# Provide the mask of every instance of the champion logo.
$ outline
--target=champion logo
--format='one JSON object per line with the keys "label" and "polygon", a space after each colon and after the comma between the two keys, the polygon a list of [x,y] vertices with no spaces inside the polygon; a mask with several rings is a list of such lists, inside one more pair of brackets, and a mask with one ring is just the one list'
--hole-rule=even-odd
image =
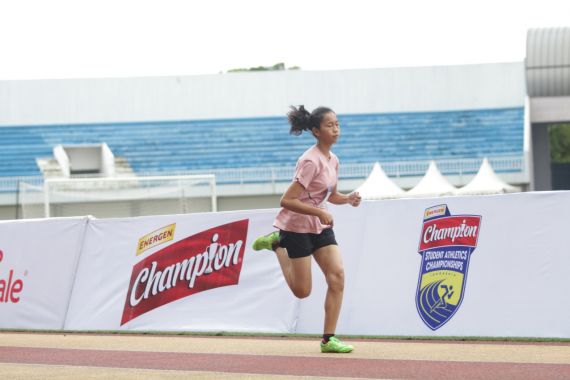
{"label": "champion logo", "polygon": [[481,216],[475,215],[451,215],[447,205],[438,205],[425,210],[418,251],[422,258],[416,296],[416,307],[421,318],[430,329],[435,330],[439,328],[449,321],[458,310],[464,297],[470,259],[477,246],[481,223]]}
{"label": "champion logo", "polygon": [[476,246],[480,220],[480,216],[450,216],[437,219],[424,223],[419,251],[424,251],[431,248],[441,247],[455,245]]}
{"label": "champion logo", "polygon": [[121,322],[122,325],[139,316],[156,308],[196,293],[206,291],[214,288],[238,284],[245,248],[249,220],[245,219],[206,230],[175,243],[155,253],[136,264],[133,268],[126,300]]}

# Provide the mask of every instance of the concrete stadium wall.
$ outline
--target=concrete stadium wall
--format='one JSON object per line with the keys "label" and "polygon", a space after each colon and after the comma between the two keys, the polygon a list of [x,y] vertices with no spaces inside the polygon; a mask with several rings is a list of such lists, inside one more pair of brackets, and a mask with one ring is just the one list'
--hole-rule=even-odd
{"label": "concrete stadium wall", "polygon": [[472,65],[332,71],[295,71],[221,74],[216,75],[115,79],[89,79],[14,81],[0,81],[0,125],[32,125],[45,124],[200,119],[273,116],[284,115],[291,104],[306,104],[309,108],[326,104],[342,114],[365,113],[401,112],[503,108],[524,106],[525,95],[524,66],[523,62]]}
{"label": "concrete stadium wall", "polygon": [[[180,208],[177,200],[147,200],[136,202],[129,201],[121,202],[92,202],[88,203],[80,202],[53,205],[51,208],[52,216],[76,216],[91,215],[101,218],[119,217],[145,215],[162,215],[179,213]],[[225,185],[217,187],[217,211],[228,211],[278,208],[281,197],[288,186],[289,182],[272,183],[249,185]],[[4,194],[0,199],[0,220],[9,220],[34,217],[43,217],[44,213],[43,204],[38,203],[31,208],[27,205],[27,211],[15,207],[18,201],[18,194]],[[204,197],[191,198],[187,205],[186,213],[205,212],[211,211],[211,199]],[[340,180],[338,186],[339,192],[348,193],[358,188],[363,183],[365,179],[354,179],[350,180]],[[409,190],[422,179],[418,177],[392,178],[396,184],[405,190]],[[447,180],[453,185],[459,188],[466,185],[474,178],[474,174],[459,176],[446,176]],[[515,184],[523,191],[528,191],[528,184],[517,183],[513,174],[501,173],[501,178],[509,183]],[[20,195],[20,203],[27,203]],[[35,202],[41,202],[42,198],[38,198]]]}

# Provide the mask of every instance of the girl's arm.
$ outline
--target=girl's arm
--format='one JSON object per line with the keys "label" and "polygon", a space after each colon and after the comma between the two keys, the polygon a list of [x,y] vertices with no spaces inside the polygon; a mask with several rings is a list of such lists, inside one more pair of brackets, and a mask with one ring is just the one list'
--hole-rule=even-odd
{"label": "girl's arm", "polygon": [[337,192],[336,184],[328,200],[330,203],[338,205],[347,204],[347,203],[355,207],[359,206],[361,201],[361,197],[358,192],[353,192],[347,195]]}
{"label": "girl's arm", "polygon": [[291,211],[302,214],[317,216],[323,225],[333,225],[333,221],[332,215],[327,210],[315,207],[300,201],[299,198],[305,189],[298,181],[293,181],[283,196],[280,203],[281,206]]}

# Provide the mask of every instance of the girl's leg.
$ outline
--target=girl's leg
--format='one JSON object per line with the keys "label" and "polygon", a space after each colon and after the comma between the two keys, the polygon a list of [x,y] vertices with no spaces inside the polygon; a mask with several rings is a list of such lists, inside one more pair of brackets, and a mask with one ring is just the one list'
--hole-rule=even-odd
{"label": "girl's leg", "polygon": [[257,251],[265,249],[275,251],[285,279],[288,285],[296,297],[301,298],[306,298],[310,294],[312,286],[311,271],[311,256],[290,259],[286,249],[279,246],[279,241],[280,235],[277,230],[271,233],[257,238],[254,242],[252,248]]}
{"label": "girl's leg", "polygon": [[309,296],[312,288],[311,265],[311,256],[290,259],[286,249],[281,247],[275,248],[276,255],[287,283],[295,296],[299,298],[305,298]]}
{"label": "girl's leg", "polygon": [[342,304],[344,289],[344,269],[341,256],[340,251],[337,245],[329,245],[319,249],[314,252],[315,259],[323,272],[325,276],[328,287],[325,302],[325,311],[324,334],[334,334],[335,332]]}

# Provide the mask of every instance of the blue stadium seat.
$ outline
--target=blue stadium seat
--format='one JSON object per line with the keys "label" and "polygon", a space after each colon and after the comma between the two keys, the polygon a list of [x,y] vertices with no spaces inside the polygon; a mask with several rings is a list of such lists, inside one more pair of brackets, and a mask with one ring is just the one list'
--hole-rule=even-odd
{"label": "blue stadium seat", "polygon": [[[48,125],[42,126],[13,126],[0,128],[2,147],[0,151],[0,176],[17,176],[40,175],[35,159],[52,156],[52,148],[59,144],[90,144],[106,142],[116,156],[125,157],[136,172],[184,171],[202,169],[272,166],[292,166],[300,154],[315,141],[309,133],[297,137],[288,135],[289,128],[284,117],[128,123]],[[434,112],[338,115],[342,129],[341,143],[333,149],[343,163],[363,163],[399,161],[436,160],[452,158],[481,158],[523,154],[524,122],[524,108],[520,108]]]}

